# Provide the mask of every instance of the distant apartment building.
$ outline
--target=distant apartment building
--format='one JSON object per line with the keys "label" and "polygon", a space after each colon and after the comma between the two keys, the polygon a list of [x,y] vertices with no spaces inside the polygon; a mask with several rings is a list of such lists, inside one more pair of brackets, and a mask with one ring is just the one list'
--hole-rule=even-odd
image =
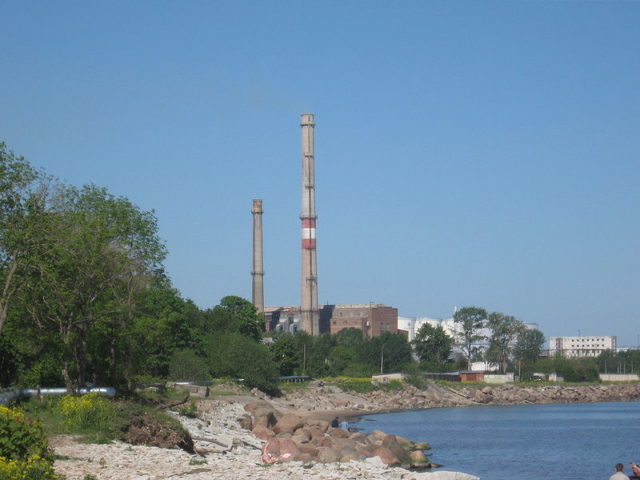
{"label": "distant apartment building", "polygon": [[[325,305],[320,308],[320,332],[335,334],[346,328],[356,328],[362,331],[366,338],[376,337],[385,332],[398,333],[398,309],[384,305],[373,304],[359,304]],[[265,307],[264,312],[267,331],[277,330],[281,331],[296,332],[301,330],[300,323],[300,306],[278,306],[276,307]]]}
{"label": "distant apartment building", "polygon": [[558,354],[569,358],[580,357],[596,357],[606,350],[617,352],[617,336],[576,336],[574,337],[549,337],[549,355],[554,356]]}

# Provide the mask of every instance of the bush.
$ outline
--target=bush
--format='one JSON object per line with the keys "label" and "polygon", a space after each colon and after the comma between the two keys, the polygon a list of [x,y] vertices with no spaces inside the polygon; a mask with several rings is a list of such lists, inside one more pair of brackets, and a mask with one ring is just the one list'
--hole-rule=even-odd
{"label": "bush", "polygon": [[19,461],[26,461],[31,458],[36,456],[44,461],[53,462],[53,456],[48,447],[48,443],[42,429],[41,424],[25,417],[24,413],[20,411],[0,406],[0,455],[5,463],[12,460]]}
{"label": "bush", "polygon": [[0,478],[3,480],[63,480],[64,477],[56,475],[51,462],[35,455],[25,460],[11,460],[0,456]]}
{"label": "bush", "polygon": [[24,413],[18,410],[0,406],[0,479],[5,480],[62,480],[63,477],[57,476],[53,469],[53,455],[50,449],[40,423],[25,417]]}
{"label": "bush", "polygon": [[394,391],[401,390],[405,387],[402,382],[397,380],[392,380],[387,383],[372,383],[370,378],[341,378],[338,386],[345,391],[350,391],[358,393],[366,393],[378,390],[383,391]]}
{"label": "bush", "polygon": [[205,349],[211,372],[214,377],[227,377],[241,379],[248,388],[257,388],[270,395],[279,395],[277,380],[279,373],[278,367],[273,360],[271,353],[267,347],[237,333],[229,333],[221,335],[209,335],[205,342]]}
{"label": "bush", "polygon": [[107,400],[101,397],[96,393],[91,393],[81,396],[71,396],[67,395],[62,397],[58,406],[65,419],[65,423],[73,430],[80,432],[87,430],[100,430],[109,429],[114,417],[114,409],[112,404]]}
{"label": "bush", "polygon": [[182,350],[174,353],[171,358],[169,365],[169,377],[171,380],[194,381],[200,381],[210,379],[209,369],[205,360],[197,355],[193,350]]}

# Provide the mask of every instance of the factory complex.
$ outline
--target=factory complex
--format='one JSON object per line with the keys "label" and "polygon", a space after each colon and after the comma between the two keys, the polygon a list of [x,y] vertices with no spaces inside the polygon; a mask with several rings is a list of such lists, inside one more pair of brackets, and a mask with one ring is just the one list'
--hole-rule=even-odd
{"label": "factory complex", "polygon": [[[370,338],[378,336],[385,332],[400,333],[406,336],[408,341],[412,341],[421,327],[426,323],[434,327],[442,327],[445,332],[454,339],[458,338],[460,326],[455,323],[452,317],[445,319],[399,317],[397,308],[378,303],[330,305],[318,306],[318,289],[316,224],[317,220],[315,196],[315,120],[313,114],[306,113],[301,115],[302,142],[301,229],[301,250],[300,305],[278,306],[265,306],[264,296],[263,241],[263,205],[261,199],[254,199],[252,208],[253,234],[252,301],[258,312],[264,316],[266,331],[305,332],[312,335],[327,333],[335,334],[344,329],[353,328],[360,329],[365,337]],[[560,352],[572,356],[595,356],[605,350],[616,350],[616,337],[602,337],[552,337],[550,344],[550,353]],[[487,338],[491,335],[487,328],[479,334]],[[527,322],[526,328],[537,329],[537,324]]]}

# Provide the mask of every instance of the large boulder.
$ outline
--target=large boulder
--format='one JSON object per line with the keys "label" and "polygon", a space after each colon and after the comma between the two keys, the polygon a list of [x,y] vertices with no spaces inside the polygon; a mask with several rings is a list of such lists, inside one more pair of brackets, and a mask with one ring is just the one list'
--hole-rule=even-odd
{"label": "large boulder", "polygon": [[412,467],[423,468],[430,466],[430,462],[427,456],[421,451],[415,451],[410,452],[409,457],[410,464]]}
{"label": "large boulder", "polygon": [[348,431],[341,428],[333,428],[328,431],[329,435],[334,438],[349,438],[350,434]]}
{"label": "large boulder", "polygon": [[291,439],[285,438],[281,438],[279,442],[279,447],[280,451],[279,460],[284,461],[289,461],[293,460],[299,456],[301,452],[296,443]]}
{"label": "large boulder", "polygon": [[275,434],[272,430],[267,427],[263,425],[257,425],[253,428],[252,433],[253,435],[262,440],[267,440],[275,436]]}
{"label": "large boulder", "polygon": [[389,465],[395,465],[400,464],[400,459],[392,452],[387,448],[381,446],[376,448],[373,452],[373,456],[379,457],[384,464]]}
{"label": "large boulder", "polygon": [[313,419],[306,419],[305,422],[305,426],[309,428],[314,427],[315,427],[323,432],[323,433],[327,431],[330,425],[329,422],[323,420]]}
{"label": "large boulder", "polygon": [[262,401],[254,402],[245,405],[244,409],[252,415],[253,419],[253,425],[263,425],[270,428],[274,426],[282,415],[280,412],[279,412],[266,402]]}
{"label": "large boulder", "polygon": [[340,459],[339,452],[338,452],[332,448],[326,447],[319,447],[318,450],[317,460],[323,463],[331,463],[336,462]]}
{"label": "large boulder", "polygon": [[398,442],[395,436],[388,434],[384,439],[382,443],[382,447],[388,449],[398,459],[399,463],[405,463],[408,458],[408,453]]}
{"label": "large boulder", "polygon": [[300,428],[304,425],[304,420],[300,416],[293,414],[286,414],[281,417],[273,427],[273,431],[277,434],[281,434],[286,433],[293,434],[294,431]]}

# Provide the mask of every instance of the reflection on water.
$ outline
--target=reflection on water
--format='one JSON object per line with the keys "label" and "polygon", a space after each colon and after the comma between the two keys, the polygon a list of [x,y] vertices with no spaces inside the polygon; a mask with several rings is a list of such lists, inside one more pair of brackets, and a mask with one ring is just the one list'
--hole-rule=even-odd
{"label": "reflection on water", "polygon": [[377,429],[402,436],[415,441],[428,441],[433,447],[430,457],[433,461],[445,465],[444,469],[461,471],[480,476],[484,480],[532,480],[556,478],[582,480],[608,479],[614,472],[614,465],[621,461],[628,470],[629,461],[640,461],[640,402],[498,406],[429,409],[364,416],[355,426],[366,433]]}

